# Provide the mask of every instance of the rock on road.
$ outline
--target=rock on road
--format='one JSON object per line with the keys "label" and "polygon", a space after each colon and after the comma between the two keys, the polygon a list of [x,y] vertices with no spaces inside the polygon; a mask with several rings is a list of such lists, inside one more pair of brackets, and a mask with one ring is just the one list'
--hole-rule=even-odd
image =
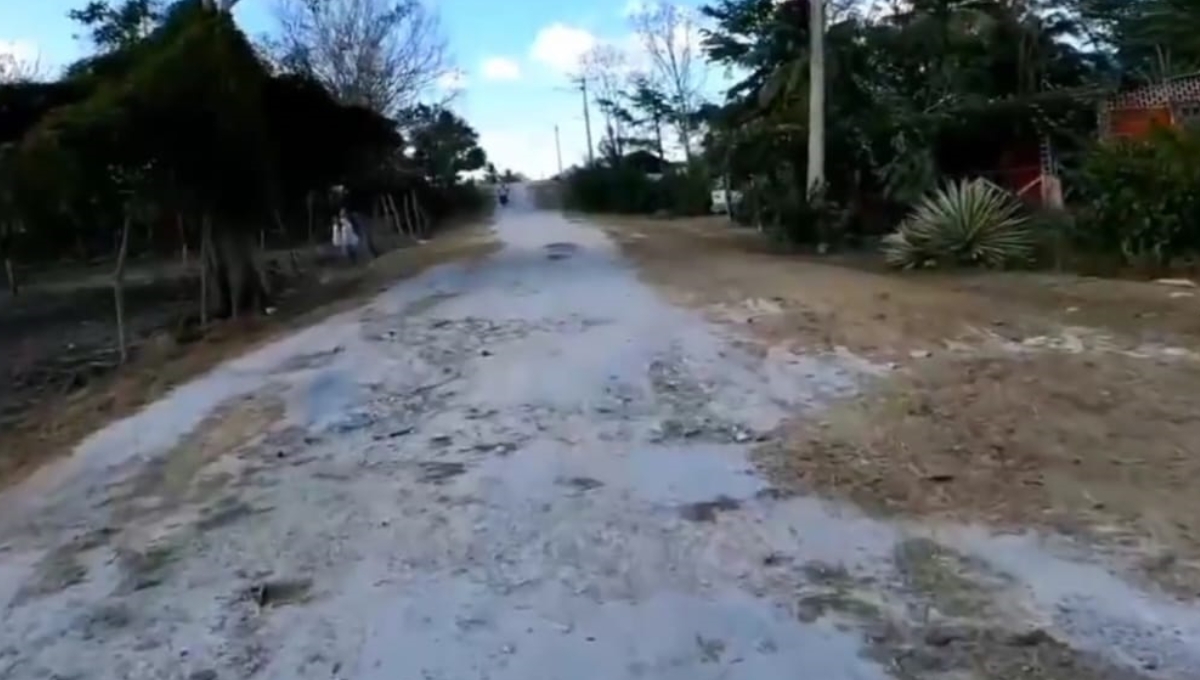
{"label": "rock on road", "polygon": [[[344,679],[532,680],[886,678],[917,662],[919,677],[956,653],[957,627],[932,628],[917,576],[931,571],[897,559],[931,543],[931,529],[875,521],[818,499],[780,494],[756,473],[747,456],[782,422],[851,390],[877,368],[849,356],[802,356],[764,350],[658,298],[596,228],[531,208],[519,187],[493,227],[504,248],[480,263],[444,266],[393,287],[364,308],[335,317],[228,364],[85,441],[75,454],[0,498],[0,678]],[[936,537],[981,562],[1002,600],[978,599],[978,609],[1053,633],[1054,647],[1085,678],[1200,677],[1200,618],[1187,607],[1135,589],[1095,564],[1063,560],[1028,537],[994,537],[970,527],[948,527]],[[1000,642],[1014,659],[1039,639]],[[923,644],[942,650],[923,659],[912,650]]]}

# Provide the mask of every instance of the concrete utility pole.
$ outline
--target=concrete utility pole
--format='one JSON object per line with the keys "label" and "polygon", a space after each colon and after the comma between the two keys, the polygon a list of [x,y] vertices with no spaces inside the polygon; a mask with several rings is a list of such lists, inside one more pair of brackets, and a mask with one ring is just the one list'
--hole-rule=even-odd
{"label": "concrete utility pole", "polygon": [[559,129],[557,123],[554,127],[557,162],[559,176],[561,177],[563,170],[561,147]]}
{"label": "concrete utility pole", "polygon": [[807,186],[810,193],[823,187],[825,183],[825,104],[826,82],[825,55],[825,0],[810,0],[810,70],[809,123]]}
{"label": "concrete utility pole", "polygon": [[588,154],[589,165],[593,165],[595,160],[590,123],[589,103],[587,93],[587,78],[581,75],[577,80],[582,96],[582,102]]}

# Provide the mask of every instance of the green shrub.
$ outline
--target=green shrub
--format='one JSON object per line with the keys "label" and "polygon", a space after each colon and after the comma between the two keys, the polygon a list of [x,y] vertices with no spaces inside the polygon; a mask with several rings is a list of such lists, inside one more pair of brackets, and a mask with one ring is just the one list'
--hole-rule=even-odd
{"label": "green shrub", "polygon": [[676,216],[691,216],[709,214],[711,207],[711,198],[712,184],[706,171],[698,165],[693,165],[685,169],[669,172],[659,181],[661,205],[657,208]]}
{"label": "green shrub", "polygon": [[1145,139],[1097,144],[1086,156],[1079,173],[1072,183],[1080,206],[1073,242],[1076,247],[1088,253],[1117,256],[1126,263],[1170,264],[1172,260],[1195,255],[1200,249],[1200,131],[1159,129]]}
{"label": "green shrub", "polygon": [[892,266],[909,269],[928,266],[980,265],[996,267],[1027,260],[1034,252],[1034,240],[1026,218],[1020,215],[1021,206],[1014,196],[987,180],[976,179],[949,183],[923,199],[895,232],[884,238],[883,249],[887,262]]}
{"label": "green shrub", "polygon": [[733,213],[735,221],[745,225],[759,227],[776,244],[786,249],[823,244],[836,247],[840,245],[850,216],[849,211],[826,193],[821,192],[806,196],[801,186],[793,182],[758,179],[750,182],[744,187],[742,200]]}
{"label": "green shrub", "polygon": [[614,166],[591,166],[576,170],[564,180],[563,205],[569,209],[591,212],[638,214],[664,213],[677,216],[705,214],[709,211],[710,192],[707,174],[700,168],[669,171],[659,178],[653,178],[639,168],[619,164]]}
{"label": "green shrub", "polygon": [[661,201],[658,196],[660,189],[655,181],[638,169],[618,165],[614,167],[604,166],[591,166],[578,169],[565,179],[564,205],[569,209],[591,212],[630,213],[652,213],[659,209]]}

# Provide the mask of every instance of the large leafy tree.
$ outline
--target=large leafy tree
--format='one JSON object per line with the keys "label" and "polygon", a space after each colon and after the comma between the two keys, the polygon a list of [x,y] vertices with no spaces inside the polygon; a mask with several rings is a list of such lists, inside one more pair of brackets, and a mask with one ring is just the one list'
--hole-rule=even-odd
{"label": "large leafy tree", "polygon": [[1200,67],[1200,36],[1194,28],[1200,24],[1200,4],[1192,0],[1072,0],[1071,4],[1077,16],[1082,17],[1092,44],[1107,54],[1126,80],[1138,83],[1156,82],[1175,76],[1195,73]]}
{"label": "large leafy tree", "polygon": [[106,52],[133,46],[148,36],[160,23],[164,15],[165,3],[160,0],[92,0],[85,5],[69,11],[67,16],[84,28],[87,37],[98,50]]}
{"label": "large leafy tree", "polygon": [[412,146],[412,158],[423,171],[426,177],[437,186],[450,186],[456,183],[462,174],[483,169],[487,162],[486,154],[479,145],[478,134],[467,122],[450,110],[439,107],[421,105],[414,108],[410,116],[410,142]]}

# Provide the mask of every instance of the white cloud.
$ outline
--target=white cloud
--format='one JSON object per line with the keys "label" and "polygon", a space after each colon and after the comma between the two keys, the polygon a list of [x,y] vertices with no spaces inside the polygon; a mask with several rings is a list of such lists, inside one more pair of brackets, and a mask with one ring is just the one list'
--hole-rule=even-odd
{"label": "white cloud", "polygon": [[580,58],[598,43],[595,36],[586,30],[559,23],[555,23],[540,30],[531,46],[530,55],[534,60],[560,73],[569,73],[578,69]]}
{"label": "white cloud", "polygon": [[521,72],[519,64],[515,61],[511,59],[503,57],[494,57],[484,60],[482,66],[482,73],[485,78],[489,80],[516,80],[520,78]]}

